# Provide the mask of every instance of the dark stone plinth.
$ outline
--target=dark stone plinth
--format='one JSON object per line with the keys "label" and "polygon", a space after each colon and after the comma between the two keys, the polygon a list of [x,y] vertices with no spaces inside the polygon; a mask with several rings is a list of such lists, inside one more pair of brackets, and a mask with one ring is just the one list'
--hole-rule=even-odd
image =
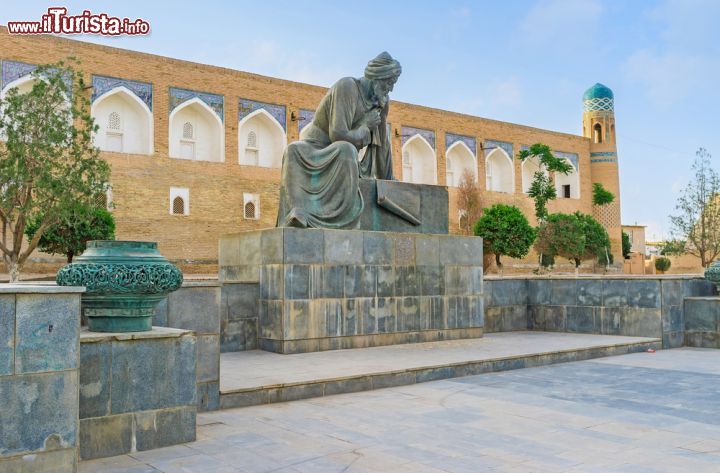
{"label": "dark stone plinth", "polygon": [[[259,347],[267,350],[289,353],[483,336],[484,312],[482,269],[482,238],[444,235],[338,230],[278,228],[223,236],[220,242],[220,280],[237,292],[236,306],[244,299],[245,293],[256,294],[257,302],[248,299],[244,307],[236,307],[232,310],[239,314],[253,312],[257,307]],[[250,284],[257,284],[259,289],[251,289]]]}
{"label": "dark stone plinth", "polygon": [[684,338],[686,346],[709,348],[720,348],[720,297],[690,297],[684,299],[684,307],[685,329]]}
{"label": "dark stone plinth", "polygon": [[[80,338],[80,459],[101,458],[130,452],[133,447],[141,451],[195,440],[195,418],[197,410],[196,355],[198,348],[194,333],[187,330],[155,327],[152,331],[122,334],[82,332]],[[217,338],[205,340],[201,337],[201,345],[217,343]],[[213,350],[220,351],[216,345]]]}
{"label": "dark stone plinth", "polygon": [[0,285],[0,401],[0,472],[72,473],[77,470],[78,422],[78,365],[80,314],[80,296],[84,289],[75,287],[37,286],[23,284],[19,285]]}

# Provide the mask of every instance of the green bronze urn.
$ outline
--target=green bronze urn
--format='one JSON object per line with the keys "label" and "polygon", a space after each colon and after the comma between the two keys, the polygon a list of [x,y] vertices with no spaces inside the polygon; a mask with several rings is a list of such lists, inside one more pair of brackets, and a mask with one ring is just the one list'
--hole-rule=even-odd
{"label": "green bronze urn", "polygon": [[183,280],[182,272],[159,253],[156,242],[99,240],[88,242],[85,252],[71,263],[61,268],[57,273],[56,281],[59,286],[86,286],[86,292],[82,297],[82,312],[87,318],[90,331],[101,332],[131,332],[148,331],[152,329],[152,317],[156,306],[170,293],[181,287]]}
{"label": "green bronze urn", "polygon": [[704,277],[715,285],[720,293],[720,260],[716,260],[708,266],[704,274]]}

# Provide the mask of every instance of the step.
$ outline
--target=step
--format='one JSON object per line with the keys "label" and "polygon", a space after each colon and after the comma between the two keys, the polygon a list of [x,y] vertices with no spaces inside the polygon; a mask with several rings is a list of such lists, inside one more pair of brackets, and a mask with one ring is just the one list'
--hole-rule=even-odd
{"label": "step", "polygon": [[662,348],[662,339],[653,338],[528,331],[485,334],[484,338],[400,345],[286,355],[256,350],[221,354],[220,375],[220,408],[224,409],[298,400],[337,394],[357,392],[465,376],[613,356]]}

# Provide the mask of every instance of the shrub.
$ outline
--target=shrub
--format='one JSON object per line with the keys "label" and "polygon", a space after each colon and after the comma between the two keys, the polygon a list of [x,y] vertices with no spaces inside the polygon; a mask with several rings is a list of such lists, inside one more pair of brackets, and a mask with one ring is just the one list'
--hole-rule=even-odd
{"label": "shrub", "polygon": [[671,261],[669,258],[665,257],[659,257],[655,259],[655,269],[661,273],[664,273],[671,268]]}

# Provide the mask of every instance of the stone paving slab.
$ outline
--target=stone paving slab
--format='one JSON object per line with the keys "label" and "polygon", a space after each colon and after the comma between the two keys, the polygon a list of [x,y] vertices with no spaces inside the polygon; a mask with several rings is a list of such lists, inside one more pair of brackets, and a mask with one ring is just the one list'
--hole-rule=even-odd
{"label": "stone paving slab", "polygon": [[293,402],[198,414],[198,441],[184,445],[81,463],[79,473],[186,472],[219,473],[242,472],[349,472],[550,472],[554,473],[619,472],[720,472],[720,395],[720,350],[683,348],[459,378],[396,388]]}
{"label": "stone paving slab", "polygon": [[294,400],[375,389],[491,372],[630,353],[660,347],[660,339],[636,337],[537,332],[491,333],[480,339],[460,340],[286,355],[257,350],[222,354],[220,372],[221,408],[239,407]]}

